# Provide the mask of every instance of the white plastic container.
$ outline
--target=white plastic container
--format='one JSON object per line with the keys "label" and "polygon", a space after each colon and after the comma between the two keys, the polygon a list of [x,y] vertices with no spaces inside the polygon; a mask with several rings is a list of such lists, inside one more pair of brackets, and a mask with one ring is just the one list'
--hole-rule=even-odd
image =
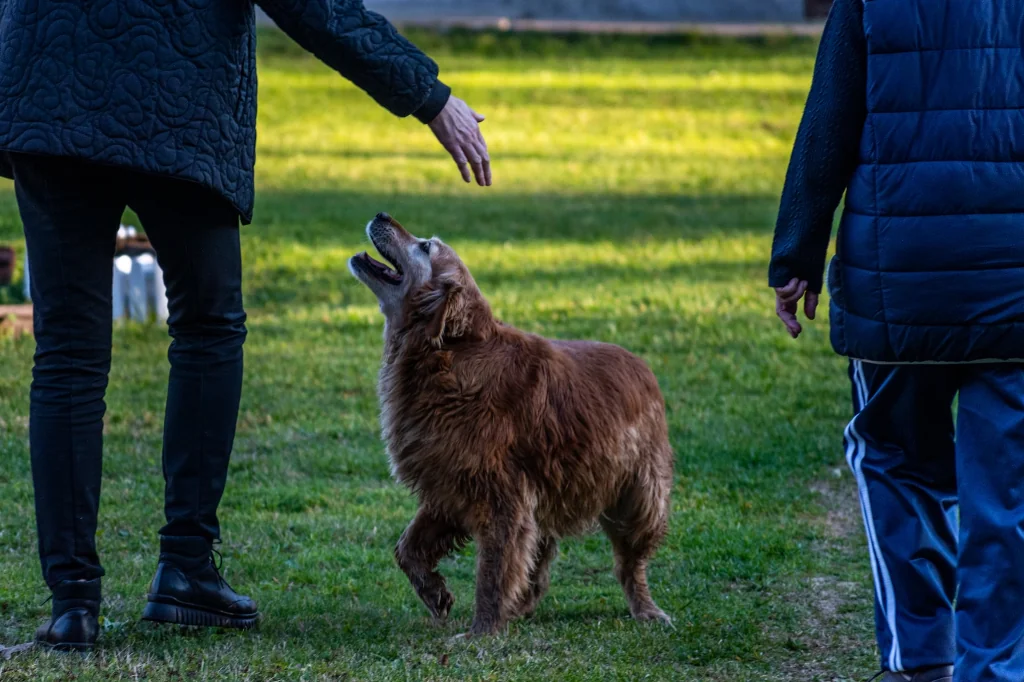
{"label": "white plastic container", "polygon": [[158,263],[154,260],[152,280],[153,298],[155,302],[155,311],[157,320],[166,323],[169,317],[168,303],[163,272]]}
{"label": "white plastic container", "polygon": [[[169,317],[166,289],[163,272],[152,253],[143,253],[133,258],[126,255],[118,256],[113,260],[112,275],[112,319],[117,320],[127,318],[144,322],[154,315],[158,321],[166,323]],[[31,301],[31,289],[29,260],[26,248],[23,271],[25,300]],[[138,233],[134,227],[121,225],[119,229],[119,237],[134,236]]]}
{"label": "white plastic container", "polygon": [[24,290],[23,292],[26,301],[31,301],[30,278],[30,274],[28,252],[26,247],[24,258],[23,269]]}
{"label": "white plastic container", "polygon": [[148,279],[152,274],[155,261],[152,255],[144,253],[135,257],[132,261],[128,281],[128,309],[129,315],[132,320],[143,322],[147,320],[150,309]]}
{"label": "white plastic container", "polygon": [[113,320],[125,318],[128,311],[128,295],[130,284],[129,280],[133,267],[132,259],[128,256],[119,256],[113,260],[113,279],[112,288],[113,310]]}

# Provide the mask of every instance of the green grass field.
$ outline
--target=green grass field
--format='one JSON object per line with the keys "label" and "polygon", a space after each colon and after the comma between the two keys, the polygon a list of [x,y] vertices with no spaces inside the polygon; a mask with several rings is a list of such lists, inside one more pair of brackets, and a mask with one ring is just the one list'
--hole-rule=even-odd
{"label": "green grass field", "polygon": [[[869,576],[851,479],[842,462],[840,433],[850,411],[845,365],[828,350],[826,318],[793,343],[776,321],[765,274],[777,199],[811,72],[815,45],[809,42],[742,43],[688,39],[563,39],[459,34],[414,36],[433,52],[453,90],[484,114],[496,181],[490,190],[466,186],[425,126],[391,117],[353,87],[273,34],[261,34],[258,199],[255,222],[243,231],[249,335],[246,347],[246,386],[228,489],[222,508],[226,578],[258,599],[266,617],[258,633],[180,631],[137,622],[155,563],[161,519],[160,433],[166,375],[166,331],[156,326],[123,325],[115,333],[99,543],[107,570],[102,645],[88,658],[27,652],[0,662],[0,680],[859,680],[874,672]],[[347,274],[346,259],[364,246],[363,224],[384,209],[418,234],[440,236],[459,250],[500,317],[525,329],[556,337],[614,341],[645,357],[656,373],[666,396],[677,468],[670,536],[651,569],[654,597],[675,619],[675,630],[632,623],[611,569],[610,546],[601,535],[567,541],[555,566],[552,591],[532,620],[514,623],[503,637],[455,643],[472,615],[473,547],[441,565],[458,599],[449,625],[434,626],[392,558],[392,547],[416,508],[413,498],[390,480],[377,425],[375,386],[383,323],[371,294]],[[37,562],[26,425],[32,341],[6,339],[0,350],[0,644],[26,642],[49,610]],[[0,186],[0,240],[23,247],[13,194],[7,182]]]}

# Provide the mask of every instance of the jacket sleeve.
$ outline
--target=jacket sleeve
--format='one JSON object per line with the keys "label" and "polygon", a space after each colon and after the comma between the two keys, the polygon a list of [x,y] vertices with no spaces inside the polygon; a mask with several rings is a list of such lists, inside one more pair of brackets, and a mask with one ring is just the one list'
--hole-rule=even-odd
{"label": "jacket sleeve", "polygon": [[438,66],[434,61],[401,35],[386,18],[365,8],[361,0],[255,0],[273,21],[298,44],[366,92],[383,107],[400,117],[414,115],[425,123],[430,122],[443,109],[451,90],[438,79]]}
{"label": "jacket sleeve", "polygon": [[811,291],[821,292],[826,257],[835,213],[859,160],[860,142],[867,115],[867,48],[863,28],[862,0],[836,0],[826,23],[819,49],[810,92],[796,138],[783,190],[773,243],[769,277],[770,287],[783,286],[794,278],[806,280]]}

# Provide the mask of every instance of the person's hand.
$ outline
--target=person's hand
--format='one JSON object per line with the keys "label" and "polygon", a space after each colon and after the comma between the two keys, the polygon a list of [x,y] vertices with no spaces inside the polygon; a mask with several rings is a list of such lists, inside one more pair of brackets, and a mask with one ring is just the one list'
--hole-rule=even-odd
{"label": "person's hand", "polygon": [[776,287],[776,313],[793,339],[797,338],[803,329],[797,319],[797,315],[800,299],[804,298],[804,313],[808,320],[814,320],[819,299],[819,294],[807,291],[808,282],[794,278],[785,287]]}
{"label": "person's hand", "polygon": [[471,182],[470,166],[478,186],[490,186],[492,182],[490,163],[487,147],[478,124],[484,121],[485,117],[475,112],[462,100],[452,94],[441,113],[428,125],[435,135],[457,164],[465,182]]}

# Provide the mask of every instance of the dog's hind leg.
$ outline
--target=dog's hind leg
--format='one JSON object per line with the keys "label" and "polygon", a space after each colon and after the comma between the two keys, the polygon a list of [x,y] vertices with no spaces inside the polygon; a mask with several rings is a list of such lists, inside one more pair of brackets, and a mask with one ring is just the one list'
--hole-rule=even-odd
{"label": "dog's hind leg", "polygon": [[532,615],[547,592],[550,584],[550,577],[551,565],[558,552],[558,540],[552,536],[545,536],[539,541],[535,555],[535,563],[529,578],[529,584],[521,599],[520,603],[516,611],[516,615],[524,617]]}
{"label": "dog's hind leg", "polygon": [[656,604],[651,597],[647,580],[647,565],[667,532],[668,498],[668,487],[646,481],[642,484],[630,485],[624,490],[615,506],[605,511],[601,518],[601,525],[611,541],[615,556],[615,574],[622,587],[632,615],[637,621],[658,621],[669,624],[672,620]]}
{"label": "dog's hind leg", "polygon": [[407,576],[414,589],[435,619],[444,620],[454,603],[454,597],[448,589],[444,577],[435,570],[442,559],[461,548],[469,539],[467,532],[457,525],[439,518],[421,508],[400,539],[395,550],[396,561]]}
{"label": "dog's hind leg", "polygon": [[509,619],[515,616],[529,586],[529,580],[537,554],[539,534],[532,510],[519,509],[512,515],[495,514],[492,510],[485,512],[476,533],[478,555],[475,616],[469,635],[495,634],[502,630]]}

